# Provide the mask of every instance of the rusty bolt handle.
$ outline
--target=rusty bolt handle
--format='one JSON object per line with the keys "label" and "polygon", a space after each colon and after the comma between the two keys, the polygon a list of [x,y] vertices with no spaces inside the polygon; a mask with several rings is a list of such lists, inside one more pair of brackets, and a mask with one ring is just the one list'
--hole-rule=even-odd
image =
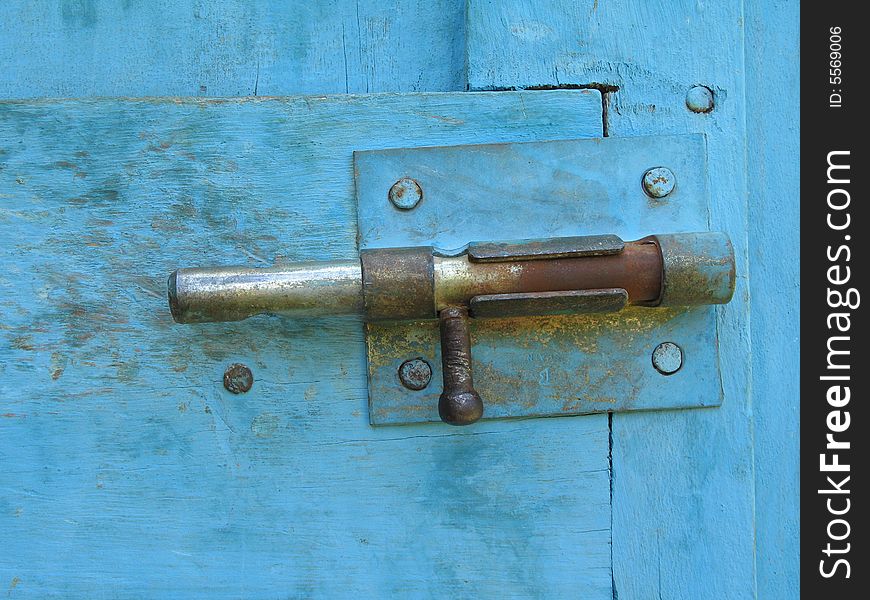
{"label": "rusty bolt handle", "polygon": [[451,306],[439,312],[443,379],[443,390],[439,400],[439,414],[443,422],[453,425],[467,425],[478,421],[483,415],[483,401],[473,386],[469,324],[469,316],[467,308]]}

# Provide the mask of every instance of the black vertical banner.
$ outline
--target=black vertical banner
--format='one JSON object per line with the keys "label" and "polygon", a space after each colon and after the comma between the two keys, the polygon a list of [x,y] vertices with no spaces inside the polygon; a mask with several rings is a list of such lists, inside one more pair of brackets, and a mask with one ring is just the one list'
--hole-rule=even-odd
{"label": "black vertical banner", "polygon": [[867,406],[870,365],[865,311],[868,262],[863,248],[868,244],[867,182],[870,177],[865,126],[868,105],[859,88],[866,76],[869,33],[858,9],[863,3],[805,2],[801,11],[801,452],[801,591],[806,597],[865,598],[870,594],[870,563],[867,550],[870,539],[866,527],[868,476],[867,459],[870,443]]}

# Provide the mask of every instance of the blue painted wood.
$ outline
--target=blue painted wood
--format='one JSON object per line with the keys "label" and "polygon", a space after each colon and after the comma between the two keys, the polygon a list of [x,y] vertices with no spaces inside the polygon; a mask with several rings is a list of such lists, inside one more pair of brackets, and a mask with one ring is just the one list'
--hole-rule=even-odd
{"label": "blue painted wood", "polygon": [[[471,242],[613,233],[632,241],[656,233],[704,231],[709,224],[709,195],[703,135],[576,140],[355,152],[355,173],[361,248],[432,246],[445,250],[458,250]],[[472,319],[475,387],[485,400],[484,418],[573,415],[600,412],[717,406],[722,396],[715,311],[710,307],[659,309],[632,307],[618,314],[556,316],[531,319]],[[434,382],[441,382],[440,339],[437,324],[368,324],[370,416],[374,425],[440,420],[437,409],[440,384],[410,393],[395,375],[403,361],[420,356],[432,366]],[[666,199],[652,200],[640,184],[647,168],[666,163],[677,174],[678,186]],[[665,340],[677,343],[690,358],[677,373],[665,377],[654,368],[651,359],[654,349]],[[386,192],[400,177],[412,177],[423,189],[423,199],[413,211],[396,209],[388,200]],[[598,91],[580,90],[581,94],[600,96]]]}
{"label": "blue painted wood", "polygon": [[[72,127],[61,121],[50,134],[58,140],[95,130],[88,144],[110,140],[98,156],[127,163],[115,173],[123,202],[112,202],[113,187],[73,190],[108,167],[60,149],[19,162],[10,198],[9,172],[0,171],[0,249],[16,248],[16,256],[48,254],[33,274],[4,255],[0,313],[15,316],[18,330],[0,322],[0,404],[0,452],[5,468],[0,478],[0,581],[10,597],[190,595],[255,596],[342,596],[354,585],[361,595],[463,595],[462,572],[442,563],[435,577],[425,567],[434,547],[466,547],[510,559],[485,584],[504,596],[540,593],[592,597],[587,584],[604,594],[606,573],[583,562],[602,548],[569,540],[587,515],[583,488],[607,455],[607,422],[600,417],[537,421],[487,450],[501,476],[534,475],[505,488],[494,472],[455,484],[428,471],[434,457],[445,464],[466,438],[433,438],[410,427],[408,439],[349,440],[364,421],[363,367],[351,350],[361,344],[342,321],[323,321],[317,334],[295,323],[264,319],[256,325],[287,336],[279,343],[234,324],[183,337],[162,321],[162,280],[124,269],[168,266],[155,257],[171,233],[200,238],[166,250],[190,253],[191,264],[219,256],[264,264],[273,250],[294,258],[344,255],[353,244],[337,219],[322,227],[305,216],[323,197],[306,200],[277,183],[247,174],[243,141],[212,149],[188,168],[169,148],[140,154],[91,121]],[[797,585],[796,392],[784,376],[798,367],[788,353],[796,310],[794,251],[770,253],[762,241],[794,247],[789,228],[795,164],[771,154],[773,147],[796,147],[796,107],[781,100],[795,89],[796,13],[795,3],[761,0],[738,3],[514,2],[513,16],[475,0],[469,6],[469,81],[473,88],[602,83],[621,86],[605,96],[612,135],[708,132],[719,217],[734,225],[744,219],[741,119],[756,137],[749,147],[749,229],[754,277],[751,286],[754,405],[746,402],[748,330],[732,322],[731,363],[725,424],[667,413],[614,421],[615,583],[621,597],[741,597],[750,595],[747,535],[747,415],[756,414],[757,596],[792,597]],[[123,95],[231,95],[464,89],[463,1],[271,3],[224,1],[5,0],[0,6],[0,97]],[[267,403],[225,394],[219,384],[224,360],[241,359],[270,370],[250,394],[272,394]],[[713,87],[718,107],[709,115],[689,114],[682,105],[685,88],[699,82]],[[461,526],[463,493],[501,516],[478,528]],[[22,123],[0,135],[1,147],[32,142],[33,128]],[[271,239],[254,224],[271,219],[295,232],[299,241]],[[542,465],[565,466],[545,448],[566,442],[574,468],[539,474]],[[32,169],[43,179],[52,168],[60,172],[37,192],[19,192]],[[421,503],[442,499],[447,507],[431,528]],[[394,472],[364,465],[400,450]],[[19,400],[39,411],[7,413],[9,393]],[[113,296],[109,306],[87,294],[108,284]],[[743,85],[741,21],[745,17],[747,86]],[[283,399],[315,398],[303,408],[287,406]],[[377,482],[371,497],[361,495],[365,477]],[[550,515],[537,529],[526,512]],[[483,435],[489,443],[502,434],[496,423]],[[164,194],[175,189],[193,190],[179,201]],[[20,327],[35,311],[44,315],[28,329]],[[114,111],[121,125],[139,113]],[[206,365],[208,374],[191,375],[192,364]],[[338,482],[322,481],[321,472],[337,472]],[[132,256],[148,249],[148,266]],[[288,443],[299,452],[291,459],[282,451]],[[562,497],[562,483],[578,480]],[[153,357],[161,370],[149,377]],[[32,380],[38,396],[24,393]],[[52,269],[49,258],[67,261]]]}
{"label": "blue painted wood", "polygon": [[[742,2],[697,3],[686,0],[642,3],[606,2],[579,3],[567,0],[524,0],[501,4],[472,0],[469,5],[468,74],[471,89],[521,88],[528,86],[596,85],[612,91],[605,98],[610,136],[703,132],[707,134],[712,198],[711,225],[730,234],[737,254],[738,286],[733,302],[718,311],[725,400],[720,410],[614,414],[612,422],[613,550],[614,594],[629,598],[750,598],[755,596],[755,509],[750,351],[747,228],[746,128]],[[698,83],[708,86],[715,95],[715,108],[710,114],[697,114],[686,109],[686,92]]]}
{"label": "blue painted wood", "polygon": [[324,0],[316,2],[277,2],[269,0],[150,0],[146,2],[106,0],[5,0],[0,3],[0,65],[0,97],[169,96],[228,96],[464,90],[464,0],[415,0],[405,1],[355,0]]}
{"label": "blue painted wood", "polygon": [[799,161],[799,5],[797,1],[753,0],[746,2],[746,54],[747,100],[747,125],[750,135],[747,147],[749,195],[749,227],[751,275],[753,399],[756,493],[757,583],[759,598],[798,598],[800,590],[799,533],[799,456],[800,392],[798,379],[800,338],[799,317],[800,295],[799,260]]}
{"label": "blue painted wood", "polygon": [[[292,321],[262,316],[239,324],[174,326],[166,308],[165,276],[179,264],[265,264],[274,259],[347,258],[356,254],[353,149],[573,138],[601,125],[596,95],[559,92],[350,96],[227,101],[163,100],[0,102],[0,381],[0,532],[0,580],[12,597],[367,597],[403,596],[611,598],[607,417],[482,423],[460,431],[439,425],[373,429],[368,425],[362,326],[355,320]],[[234,361],[250,365],[256,381],[250,393],[234,396],[221,387],[223,370]]]}

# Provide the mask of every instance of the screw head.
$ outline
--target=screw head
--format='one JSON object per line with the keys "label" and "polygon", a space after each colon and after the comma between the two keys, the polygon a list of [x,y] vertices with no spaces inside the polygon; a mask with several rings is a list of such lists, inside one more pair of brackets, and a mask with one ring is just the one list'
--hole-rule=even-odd
{"label": "screw head", "polygon": [[702,85],[698,85],[689,89],[686,95],[686,105],[692,112],[699,113],[708,113],[712,111],[714,107],[714,96],[711,89]]}
{"label": "screw head", "polygon": [[672,375],[682,367],[683,357],[682,349],[676,344],[672,342],[665,342],[658,345],[654,350],[652,356],[652,362],[657,371],[664,375]]}
{"label": "screw head", "polygon": [[232,393],[237,394],[244,393],[250,390],[254,382],[253,375],[250,369],[246,365],[236,363],[229,366],[224,373],[223,383],[226,390]]}
{"label": "screw head", "polygon": [[652,198],[659,199],[666,197],[674,190],[676,183],[676,179],[674,173],[666,167],[656,167],[647,170],[644,174],[642,180],[645,193]]}
{"label": "screw head", "polygon": [[417,391],[425,388],[429,385],[432,375],[432,369],[428,362],[421,358],[417,358],[404,361],[398,369],[399,378],[403,386],[409,389]]}
{"label": "screw head", "polygon": [[388,195],[389,199],[394,206],[401,210],[409,210],[414,208],[422,199],[423,194],[422,189],[418,183],[414,179],[407,177],[403,177],[393,184],[389,191]]}

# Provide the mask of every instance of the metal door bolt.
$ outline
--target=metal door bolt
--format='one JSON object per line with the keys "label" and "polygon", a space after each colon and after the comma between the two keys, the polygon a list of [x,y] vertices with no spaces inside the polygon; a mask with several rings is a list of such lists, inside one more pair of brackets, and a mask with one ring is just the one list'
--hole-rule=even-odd
{"label": "metal door bolt", "polygon": [[399,377],[403,386],[409,389],[417,391],[425,388],[430,384],[432,373],[431,367],[423,358],[408,359],[400,365],[398,372]]}
{"label": "metal door bolt", "polygon": [[418,183],[414,179],[407,177],[403,177],[393,184],[389,191],[388,195],[389,199],[396,208],[403,210],[409,210],[414,208],[421,201],[423,194],[422,189]]}
{"label": "metal door bolt", "polygon": [[443,391],[439,398],[439,414],[443,422],[453,425],[466,425],[476,422],[482,417],[484,409],[483,401],[473,386],[471,347],[468,310],[464,307],[450,306],[439,313],[443,384]]}
{"label": "metal door bolt", "polygon": [[643,188],[647,195],[655,199],[660,199],[669,195],[675,189],[676,179],[674,173],[666,167],[656,167],[647,170],[643,176]]}
{"label": "metal door bolt", "polygon": [[683,357],[682,349],[676,344],[672,342],[665,342],[658,345],[654,350],[652,356],[652,361],[653,365],[658,371],[664,375],[672,375],[682,367]]}

